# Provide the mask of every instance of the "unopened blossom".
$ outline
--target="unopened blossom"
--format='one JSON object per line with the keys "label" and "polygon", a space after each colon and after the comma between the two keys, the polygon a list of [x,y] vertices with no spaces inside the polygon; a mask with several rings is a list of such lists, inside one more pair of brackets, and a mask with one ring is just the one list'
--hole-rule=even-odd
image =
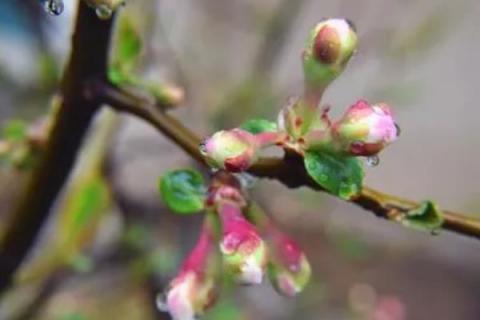
{"label": "unopened blossom", "polygon": [[267,274],[274,288],[281,294],[290,297],[294,296],[303,290],[310,280],[311,270],[309,263],[303,251],[295,240],[294,240],[277,228],[274,223],[260,207],[253,202],[249,204],[248,213],[248,218],[256,224],[261,231],[262,236],[264,237],[268,252],[268,261]]}
{"label": "unopened blossom", "polygon": [[308,261],[304,253],[295,241],[286,235],[277,230],[272,230],[267,241],[269,253],[268,275],[271,282],[274,287],[280,294],[291,297],[302,291],[309,281],[311,273],[311,269]]}
{"label": "unopened blossom", "polygon": [[220,265],[219,254],[217,244],[215,239],[214,222],[215,217],[212,213],[208,213],[206,217],[202,232],[195,247],[182,265],[176,278],[172,280],[166,293],[166,301],[164,306],[160,305],[169,311],[174,320],[195,320],[197,315],[203,314],[205,310],[215,302],[217,295],[217,285]]}
{"label": "unopened blossom", "polygon": [[352,25],[348,20],[342,19],[327,19],[317,24],[310,34],[308,39],[306,48],[303,55],[303,62],[304,72],[307,88],[313,90],[316,88],[321,91],[342,72],[351,57],[355,51],[357,46],[357,35]]}
{"label": "unopened blossom", "polygon": [[396,139],[399,133],[389,106],[383,103],[372,105],[368,104],[365,100],[360,100],[350,107],[341,119],[333,125],[333,134],[334,138],[341,149],[349,154],[356,156],[371,156],[376,154]]}
{"label": "unopened blossom", "polygon": [[223,259],[226,271],[234,277],[239,282],[245,284],[257,284],[262,282],[267,258],[265,245],[256,228],[243,216],[241,208],[233,202],[229,201],[223,201],[218,204],[218,213],[220,217],[222,228],[222,237],[220,245],[220,249],[223,255]]}
{"label": "unopened blossom", "polygon": [[256,140],[254,135],[241,129],[234,129],[228,131],[224,130],[216,132],[214,135],[206,139],[201,147],[201,149],[208,163],[215,167],[225,169],[232,172],[239,172],[244,170],[251,166],[258,158],[258,154],[259,145]]}

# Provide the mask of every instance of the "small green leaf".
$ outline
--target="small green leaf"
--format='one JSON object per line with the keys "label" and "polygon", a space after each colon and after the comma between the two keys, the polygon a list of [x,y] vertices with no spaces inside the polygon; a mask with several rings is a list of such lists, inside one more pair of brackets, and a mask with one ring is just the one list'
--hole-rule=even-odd
{"label": "small green leaf", "polygon": [[71,255],[82,248],[91,241],[92,237],[95,232],[101,218],[109,206],[110,200],[109,188],[106,182],[101,176],[95,175],[81,176],[73,183],[65,198],[63,205],[60,209],[62,213],[58,226],[59,227],[58,238],[62,240],[62,250]]}
{"label": "small green leaf", "polygon": [[122,85],[128,83],[129,81],[129,75],[128,73],[123,71],[118,65],[114,65],[109,68],[108,73],[108,78],[112,84],[118,85]]}
{"label": "small green leaf", "polygon": [[174,211],[181,214],[192,214],[202,210],[204,208],[205,188],[203,179],[200,173],[196,171],[187,169],[175,170],[167,173],[160,179],[159,188],[161,196],[169,208]]}
{"label": "small green leaf", "polygon": [[123,16],[119,22],[117,44],[115,55],[115,60],[122,64],[133,65],[136,61],[141,52],[142,44],[141,38],[139,34],[137,29],[131,20],[127,16]]}
{"label": "small green leaf", "polygon": [[364,174],[361,162],[356,157],[346,157],[333,155],[333,154],[317,152],[307,152],[304,157],[305,167],[309,175],[321,186],[331,193],[347,200],[359,193],[361,190]]}
{"label": "small green leaf", "polygon": [[405,214],[401,219],[401,223],[408,227],[423,231],[434,232],[439,229],[442,225],[444,221],[443,215],[436,204],[431,201],[424,201],[416,208],[412,209]]}
{"label": "small green leaf", "polygon": [[20,141],[25,139],[27,135],[27,131],[28,131],[26,123],[21,120],[16,119],[8,121],[4,126],[3,129],[3,136],[6,140],[15,141]]}
{"label": "small green leaf", "polygon": [[277,131],[277,127],[276,123],[273,122],[265,119],[258,118],[256,119],[251,119],[247,121],[240,126],[240,128],[253,134],[256,134],[264,132],[275,132]]}

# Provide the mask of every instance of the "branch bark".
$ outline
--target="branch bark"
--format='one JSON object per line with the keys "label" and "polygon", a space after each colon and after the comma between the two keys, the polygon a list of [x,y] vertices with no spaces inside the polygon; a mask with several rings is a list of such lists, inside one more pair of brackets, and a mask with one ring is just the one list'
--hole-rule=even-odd
{"label": "branch bark", "polygon": [[106,79],[107,61],[113,20],[99,20],[95,14],[83,1],[79,1],[78,14],[72,41],[71,55],[61,85],[61,93],[63,101],[59,111],[44,154],[39,164],[35,169],[25,191],[0,243],[0,293],[4,292],[11,284],[13,275],[28,253],[48,216],[50,211],[74,164],[75,159],[81,144],[94,115],[100,106],[100,102],[91,99],[85,89],[86,83],[94,78]]}
{"label": "branch bark", "polygon": [[[111,85],[104,84],[97,86],[95,92],[102,101],[118,111],[128,113],[144,120],[156,128],[201,164],[207,166],[203,157],[198,148],[201,139],[176,119],[162,111],[164,106],[154,105],[140,97],[135,96]],[[258,178],[267,178],[276,180],[290,188],[295,188],[304,186],[319,191],[325,192],[308,174],[300,157],[288,155],[283,158],[262,158],[247,171]],[[355,204],[373,213],[377,216],[391,221],[400,212],[405,212],[420,205],[413,201],[386,194],[364,186],[360,194],[350,202]],[[442,210],[445,220],[442,228],[460,234],[480,239],[480,220],[446,210]]]}

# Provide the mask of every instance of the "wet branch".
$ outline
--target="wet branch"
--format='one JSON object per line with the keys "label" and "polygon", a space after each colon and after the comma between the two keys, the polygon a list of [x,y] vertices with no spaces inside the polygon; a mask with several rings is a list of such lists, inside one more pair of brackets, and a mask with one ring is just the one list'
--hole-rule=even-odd
{"label": "wet branch", "polygon": [[[201,140],[198,136],[173,117],[162,111],[164,106],[154,104],[123,90],[107,84],[96,86],[95,92],[102,101],[118,111],[127,113],[138,117],[149,123],[170,139],[182,149],[201,164],[207,166],[198,146]],[[278,181],[290,188],[295,188],[305,186],[315,190],[326,192],[307,174],[301,157],[291,156],[286,156],[282,158],[262,158],[248,171],[256,177],[273,179]],[[362,192],[354,199],[349,201],[367,210],[373,212],[376,216],[393,221],[399,212],[405,212],[420,205],[416,202],[386,194],[364,186]],[[449,211],[443,209],[444,221],[442,228],[456,233],[480,239],[480,220]]]}

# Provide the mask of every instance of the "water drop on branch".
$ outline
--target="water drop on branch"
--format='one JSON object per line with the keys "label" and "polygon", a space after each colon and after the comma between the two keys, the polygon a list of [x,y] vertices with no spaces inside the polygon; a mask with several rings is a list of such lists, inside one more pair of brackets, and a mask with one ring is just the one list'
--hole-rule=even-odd
{"label": "water drop on branch", "polygon": [[370,156],[366,158],[366,164],[370,167],[374,167],[380,164],[380,158],[376,155],[373,156]]}
{"label": "water drop on branch", "polygon": [[108,6],[103,4],[98,6],[95,9],[96,15],[101,19],[105,20],[110,19],[113,13],[113,10]]}
{"label": "water drop on branch", "polygon": [[57,16],[61,14],[64,10],[64,5],[63,0],[41,0],[41,2],[43,6],[45,11],[50,14],[53,15]]}

